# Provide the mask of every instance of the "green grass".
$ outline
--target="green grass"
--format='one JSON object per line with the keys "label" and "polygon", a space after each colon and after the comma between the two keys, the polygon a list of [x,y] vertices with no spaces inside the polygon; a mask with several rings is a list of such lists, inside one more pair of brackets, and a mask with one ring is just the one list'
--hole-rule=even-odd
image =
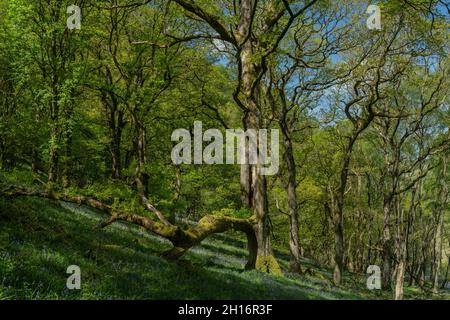
{"label": "green grass", "polygon": [[[0,299],[367,299],[390,298],[390,294],[368,291],[365,287],[365,276],[352,274],[341,287],[334,287],[330,281],[331,277],[330,270],[309,265],[313,272],[311,276],[300,276],[287,273],[282,278],[254,271],[242,272],[246,256],[245,244],[239,237],[231,233],[214,236],[204,241],[202,245],[192,249],[178,262],[167,262],[158,255],[170,247],[170,243],[130,225],[118,223],[101,230],[94,228],[105,216],[85,208],[66,203],[58,203],[36,198],[22,198],[11,200],[0,198]],[[66,285],[66,270],[69,265],[77,265],[81,267],[82,285],[81,290],[67,290]],[[407,298],[421,298],[421,293],[414,288],[406,290]],[[288,265],[284,255],[278,256],[284,270]],[[437,298],[449,298],[448,294]]]}

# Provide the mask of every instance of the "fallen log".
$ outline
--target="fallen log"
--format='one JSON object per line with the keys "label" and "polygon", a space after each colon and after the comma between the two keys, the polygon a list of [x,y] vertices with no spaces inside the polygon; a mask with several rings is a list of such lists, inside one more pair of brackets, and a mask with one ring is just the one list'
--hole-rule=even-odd
{"label": "fallen log", "polygon": [[[225,216],[206,215],[199,220],[197,224],[186,229],[174,224],[167,224],[160,221],[156,221],[148,217],[139,215],[116,209],[109,205],[93,197],[89,197],[78,195],[75,196],[51,191],[38,191],[14,186],[10,186],[0,191],[0,195],[4,197],[12,198],[28,196],[44,198],[56,201],[61,201],[75,203],[79,205],[84,205],[101,211],[109,215],[109,218],[98,226],[102,228],[112,224],[117,221],[125,221],[139,226],[152,233],[162,237],[168,240],[172,243],[173,247],[161,255],[168,260],[175,260],[179,258],[191,248],[201,243],[204,239],[213,234],[220,233],[230,230],[240,231],[246,234],[247,238],[249,253],[245,269],[255,269],[257,254],[257,241],[254,229],[255,218],[243,219]],[[158,211],[159,215],[163,214]]]}

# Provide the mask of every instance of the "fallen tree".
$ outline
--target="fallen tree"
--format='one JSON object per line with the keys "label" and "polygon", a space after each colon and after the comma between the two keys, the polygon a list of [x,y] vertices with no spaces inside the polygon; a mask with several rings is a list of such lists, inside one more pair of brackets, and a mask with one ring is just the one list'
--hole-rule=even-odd
{"label": "fallen tree", "polygon": [[[204,239],[213,234],[220,233],[230,230],[240,231],[246,233],[249,253],[245,269],[255,269],[257,254],[257,241],[255,231],[255,221],[254,217],[247,219],[242,219],[225,216],[206,215],[199,220],[197,224],[188,228],[172,224],[167,221],[159,218],[165,222],[156,221],[149,217],[135,214],[119,210],[93,197],[89,197],[78,195],[74,196],[50,191],[37,191],[20,187],[10,186],[0,191],[1,196],[12,198],[27,196],[45,198],[56,201],[63,201],[87,206],[94,209],[99,210],[109,215],[109,218],[100,224],[99,227],[103,228],[117,221],[125,221],[139,226],[152,233],[162,237],[168,240],[172,243],[173,247],[161,255],[168,260],[176,260],[192,247],[201,243]],[[149,209],[147,201],[144,206]],[[158,218],[162,215],[158,210]]]}

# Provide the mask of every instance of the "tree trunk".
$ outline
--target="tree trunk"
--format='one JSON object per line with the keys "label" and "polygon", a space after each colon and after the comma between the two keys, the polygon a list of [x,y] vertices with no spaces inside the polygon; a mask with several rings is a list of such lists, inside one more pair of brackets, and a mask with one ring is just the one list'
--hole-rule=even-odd
{"label": "tree trunk", "polygon": [[[149,182],[149,176],[145,171],[145,167],[147,162],[146,151],[146,132],[145,128],[141,122],[135,117],[134,121],[137,128],[137,163],[135,173],[135,178],[139,180],[142,188],[142,190],[139,190],[139,193],[147,196],[149,192],[148,188]],[[139,184],[137,188],[139,189]]]}
{"label": "tree trunk", "polygon": [[37,174],[39,171],[39,158],[38,149],[37,147],[33,145],[32,149],[32,153],[31,158],[32,156],[31,165],[31,170],[33,174]]}
{"label": "tree trunk", "polygon": [[112,106],[108,107],[109,116],[108,123],[110,138],[111,169],[111,179],[120,179],[121,171],[121,142],[123,129],[125,125],[123,117],[124,117],[124,112],[118,109],[118,103],[116,98],[112,96],[111,98],[112,102]]}
{"label": "tree trunk", "polygon": [[[120,105],[117,95],[112,89],[108,90],[103,88],[100,91],[100,95],[103,106],[109,133],[109,149],[111,157],[111,177],[113,180],[120,179],[121,169],[121,143],[123,128],[125,127],[124,112]],[[114,87],[115,82],[114,79],[113,74],[108,66],[105,66],[104,73],[100,72],[100,77],[106,76],[106,83],[108,87]],[[100,54],[99,58],[101,58]]]}
{"label": "tree trunk", "polygon": [[[58,92],[57,88],[53,88],[53,95],[51,105],[51,113],[52,126],[50,139],[49,160],[48,179],[49,187],[52,188],[53,184],[57,182],[58,174],[59,153],[58,150],[60,142],[60,133],[58,121],[59,117],[59,108],[57,100],[58,98]],[[56,86],[56,84],[53,85]]]}
{"label": "tree trunk", "polygon": [[[272,252],[270,242],[270,233],[268,211],[268,201],[266,181],[266,176],[259,174],[258,168],[262,165],[259,160],[257,165],[249,164],[248,163],[241,166],[241,197],[243,204],[253,210],[254,215],[257,219],[255,229],[257,244],[257,253],[256,268],[265,272],[276,273],[281,273],[281,270]],[[243,120],[246,129],[258,129],[262,128],[263,123],[261,106],[259,102],[260,87],[258,77],[261,67],[255,60],[254,49],[251,41],[247,37],[251,23],[252,6],[250,1],[241,1],[241,12],[242,10],[240,25],[237,35],[238,41],[243,43],[240,51],[241,81],[238,91],[244,96],[241,98],[235,95],[235,100],[240,104],[244,103],[247,110]]]}
{"label": "tree trunk", "polygon": [[342,214],[337,213],[334,218],[334,234],[335,246],[334,265],[333,280],[334,284],[339,285],[341,282],[344,263],[344,239],[343,222],[343,218]]}
{"label": "tree trunk", "polygon": [[440,211],[438,219],[438,223],[435,236],[435,258],[433,271],[434,275],[433,283],[433,287],[432,291],[435,293],[438,293],[440,285],[439,281],[441,265],[442,253],[442,245],[443,231],[442,233],[443,225],[443,215]]}
{"label": "tree trunk", "polygon": [[442,249],[444,221],[444,215],[445,209],[447,205],[448,192],[448,188],[446,180],[447,178],[447,158],[443,156],[443,165],[442,174],[440,175],[441,185],[439,204],[437,210],[437,222],[435,236],[435,252],[434,267],[433,292],[438,293],[440,285],[439,282],[440,273],[442,256]]}
{"label": "tree trunk", "polygon": [[[49,188],[52,189],[54,184],[57,182],[58,174],[58,167],[59,157],[58,150],[60,142],[59,113],[60,113],[59,107],[59,103],[60,91],[59,93],[60,78],[57,72],[58,48],[58,42],[56,30],[53,30],[51,34],[51,44],[49,52],[49,59],[50,57],[53,72],[51,76],[51,87],[50,116],[52,122],[52,126],[50,140],[49,161],[48,180]],[[59,8],[53,13],[58,14]]]}
{"label": "tree trunk", "polygon": [[391,243],[390,228],[390,218],[391,202],[391,198],[387,195],[384,196],[383,211],[383,222],[382,245],[382,261],[383,265],[382,274],[382,288],[385,290],[391,290],[392,261]]}
{"label": "tree trunk", "polygon": [[[285,115],[279,124],[281,124],[285,149],[284,154],[284,159],[287,170],[288,177],[286,187],[286,191],[288,199],[288,210],[290,231],[289,234],[289,245],[291,256],[289,267],[291,272],[301,272],[300,259],[299,229],[296,187],[296,166],[293,151],[293,147],[289,129],[288,127],[287,127]],[[284,115],[288,112],[284,109]]]}
{"label": "tree trunk", "polygon": [[[396,198],[395,203],[397,214],[397,224],[396,247],[396,253],[398,264],[397,262],[395,273],[395,294],[394,296],[395,300],[403,300],[403,293],[404,277],[406,265],[407,236],[408,230],[405,230],[403,223],[403,214],[404,210],[401,206],[400,202],[400,198],[397,194]],[[407,214],[412,214],[413,210],[415,210],[415,189],[413,189],[411,198],[411,202],[410,209]]]}
{"label": "tree trunk", "polygon": [[333,216],[334,231],[335,247],[333,281],[337,286],[341,282],[344,264],[344,221],[343,217],[344,205],[345,190],[347,182],[350,163],[353,146],[356,139],[356,137],[351,137],[347,146],[344,152],[344,156],[342,162],[342,167],[341,167],[339,184],[335,201],[337,205],[334,205]]}
{"label": "tree trunk", "polygon": [[[243,207],[250,209],[252,209],[253,205],[252,179],[251,166],[252,165],[246,164],[242,164],[240,168],[240,175],[241,197],[241,202]],[[248,159],[248,153],[245,158]]]}
{"label": "tree trunk", "polygon": [[123,115],[123,111],[118,110],[118,117],[117,124],[112,132],[112,137],[110,149],[111,149],[112,167],[112,179],[120,179],[121,171],[121,145],[122,131],[124,126]]}
{"label": "tree trunk", "polygon": [[73,164],[72,157],[72,146],[73,140],[72,135],[71,133],[67,133],[65,149],[64,166],[62,177],[62,186],[65,188],[69,187],[71,183],[72,169]]}
{"label": "tree trunk", "polygon": [[446,272],[445,273],[444,280],[442,281],[441,288],[444,289],[446,288],[448,280],[448,276],[450,264],[450,257],[448,257],[447,264]]}
{"label": "tree trunk", "polygon": [[121,159],[120,142],[120,138],[114,135],[114,139],[111,143],[110,149],[111,151],[111,158],[112,162],[111,167],[111,177],[113,180],[120,179],[121,173]]}
{"label": "tree trunk", "polygon": [[402,300],[403,298],[403,286],[404,282],[405,266],[406,262],[404,258],[405,257],[402,257],[399,262],[396,269],[396,274],[395,293],[395,300]]}
{"label": "tree trunk", "polygon": [[54,124],[54,128],[52,129],[50,146],[49,155],[48,182],[51,188],[56,181],[57,181],[58,171],[59,153],[58,155],[59,135],[57,127],[56,129],[56,124]]}
{"label": "tree trunk", "polygon": [[265,175],[255,174],[254,197],[254,210],[256,218],[256,223],[255,228],[257,243],[257,250],[256,269],[269,273],[273,273],[278,274],[282,272],[272,252],[270,241],[270,230],[268,214],[267,187]]}

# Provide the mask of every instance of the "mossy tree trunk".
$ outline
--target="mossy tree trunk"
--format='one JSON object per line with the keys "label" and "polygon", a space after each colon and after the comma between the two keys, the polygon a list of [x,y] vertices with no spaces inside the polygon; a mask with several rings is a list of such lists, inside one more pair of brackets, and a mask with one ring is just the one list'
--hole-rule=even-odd
{"label": "mossy tree trunk", "polygon": [[[239,64],[241,68],[239,85],[237,89],[238,94],[235,97],[236,102],[243,107],[244,111],[243,123],[246,129],[259,129],[264,128],[264,123],[263,112],[260,100],[261,87],[260,76],[263,72],[263,62],[258,55],[258,44],[252,41],[248,35],[251,31],[252,16],[253,14],[253,1],[242,1],[240,7],[241,12],[238,30],[235,34],[235,37],[240,49],[239,60]],[[255,267],[262,271],[272,273],[280,273],[279,265],[273,255],[270,242],[270,233],[268,211],[267,181],[265,176],[259,173],[259,167],[263,165],[260,163],[261,159],[258,159],[258,164],[243,164],[241,170],[241,186],[243,205],[252,210],[256,219],[255,229],[257,244],[257,257]],[[258,144],[254,150],[258,150]]]}

